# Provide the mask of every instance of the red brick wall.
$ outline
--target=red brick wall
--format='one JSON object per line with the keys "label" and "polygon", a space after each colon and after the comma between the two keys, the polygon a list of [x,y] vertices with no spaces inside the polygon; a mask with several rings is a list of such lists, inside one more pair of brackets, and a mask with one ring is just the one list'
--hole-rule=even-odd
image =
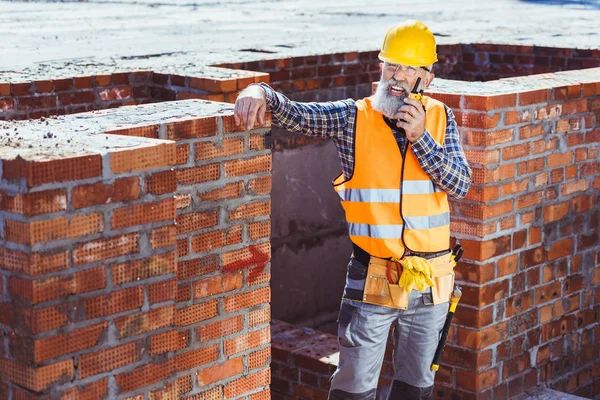
{"label": "red brick wall", "polygon": [[[270,272],[270,152],[264,143],[269,127],[244,132],[235,128],[231,111],[209,102],[188,101],[117,109],[80,118],[65,117],[48,119],[46,123],[0,122],[2,161],[0,276],[0,329],[5,346],[0,346],[0,398],[117,398],[137,399],[146,394],[153,398],[218,399],[247,395],[251,399],[269,399],[270,364]],[[97,135],[81,138],[83,126]]]}

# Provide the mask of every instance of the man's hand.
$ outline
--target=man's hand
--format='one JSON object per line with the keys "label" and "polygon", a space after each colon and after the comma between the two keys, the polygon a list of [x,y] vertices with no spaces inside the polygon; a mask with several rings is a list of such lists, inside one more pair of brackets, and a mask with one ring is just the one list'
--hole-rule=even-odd
{"label": "man's hand", "polygon": [[263,126],[264,122],[264,118],[266,110],[266,95],[263,88],[257,85],[251,85],[242,91],[236,99],[234,110],[234,114],[235,124],[243,126],[247,130],[252,129],[256,120],[258,119],[258,123]]}
{"label": "man's hand", "polygon": [[399,112],[393,117],[397,119],[406,121],[407,122],[399,121],[397,122],[397,126],[402,128],[405,130],[407,138],[410,142],[416,141],[423,133],[425,129],[425,112],[421,103],[414,99],[407,97],[403,106],[399,108]]}

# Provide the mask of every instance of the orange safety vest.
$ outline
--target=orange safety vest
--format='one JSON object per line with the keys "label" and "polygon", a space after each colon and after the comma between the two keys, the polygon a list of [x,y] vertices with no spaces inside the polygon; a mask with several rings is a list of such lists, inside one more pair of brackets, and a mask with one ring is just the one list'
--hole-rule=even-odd
{"label": "orange safety vest", "polygon": [[[391,129],[384,120],[382,114],[373,109],[370,97],[356,102],[357,110],[353,175],[347,181],[341,173],[333,182],[334,188],[340,197],[346,216],[350,239],[361,248],[373,256],[382,258],[403,257],[407,251],[414,253],[432,253],[447,250],[450,244],[450,218],[447,194],[438,188],[421,167],[409,143],[403,156]],[[443,103],[424,96],[422,102],[426,109],[425,127],[439,145],[444,143],[447,116]]]}

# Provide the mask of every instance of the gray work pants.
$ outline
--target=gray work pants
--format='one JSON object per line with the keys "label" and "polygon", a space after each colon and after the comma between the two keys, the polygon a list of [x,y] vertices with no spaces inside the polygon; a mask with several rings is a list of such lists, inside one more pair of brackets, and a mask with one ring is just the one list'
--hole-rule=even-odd
{"label": "gray work pants", "polygon": [[401,310],[344,299],[340,308],[338,332],[340,355],[338,368],[332,376],[329,399],[334,400],[374,400],[390,327],[395,324],[393,361],[394,361],[394,380],[388,399],[393,400],[431,399],[435,374],[430,368],[449,307],[448,303],[435,305],[425,304],[423,294],[414,289],[409,296],[408,310]]}

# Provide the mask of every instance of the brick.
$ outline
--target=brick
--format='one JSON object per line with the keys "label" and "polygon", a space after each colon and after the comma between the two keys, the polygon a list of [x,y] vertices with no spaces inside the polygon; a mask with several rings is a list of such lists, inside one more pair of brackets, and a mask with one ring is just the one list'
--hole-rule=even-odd
{"label": "brick", "polygon": [[542,286],[535,289],[534,294],[534,298],[535,304],[543,304],[561,297],[561,282],[557,281]]}
{"label": "brick", "polygon": [[177,326],[181,327],[186,326],[200,322],[214,317],[218,314],[217,307],[217,300],[213,300],[203,303],[197,304],[184,308],[177,310]]}
{"label": "brick", "polygon": [[80,91],[73,93],[66,93],[59,96],[60,103],[63,107],[73,105],[82,105],[87,104],[92,105],[95,101],[95,95],[93,91],[89,90],[90,91]]}
{"label": "brick", "polygon": [[504,108],[512,107],[516,106],[516,94],[508,94],[506,95],[480,96],[474,95],[464,95],[464,109],[472,110],[485,111]]}
{"label": "brick", "polygon": [[51,108],[55,108],[57,105],[57,95],[45,95],[47,96],[23,97],[18,97],[18,105],[17,109],[21,111],[36,110]]}
{"label": "brick", "polygon": [[152,277],[173,274],[176,272],[176,254],[173,250],[173,252],[153,256],[143,259],[130,261],[112,266],[111,274],[113,283],[116,286],[129,282],[144,280]]}
{"label": "brick", "polygon": [[461,243],[465,250],[465,254],[468,254],[469,259],[480,261],[486,260],[496,256],[508,253],[511,248],[511,236],[509,235],[490,240],[484,241],[461,240]]}
{"label": "brick", "polygon": [[268,176],[259,178],[251,179],[248,184],[248,194],[270,194],[272,186],[272,177]]}
{"label": "brick", "polygon": [[264,172],[271,172],[271,154],[269,154],[246,159],[240,159],[223,162],[225,171],[227,177],[249,175]]}
{"label": "brick", "polygon": [[36,392],[40,392],[46,389],[55,382],[64,380],[68,381],[74,379],[74,367],[72,359],[65,360],[44,366],[35,368],[20,364],[14,361],[2,358],[0,361],[0,371],[3,371],[3,376],[12,383],[18,385]]}
{"label": "brick", "polygon": [[557,137],[549,140],[545,139],[538,140],[533,143],[532,150],[533,154],[537,155],[538,154],[545,153],[553,151],[557,149],[559,144]]}
{"label": "brick", "polygon": [[[115,319],[115,325],[119,333],[119,338],[131,337],[156,330],[162,328],[173,326],[175,325],[175,306],[173,305],[158,308],[145,312],[132,314]],[[174,293],[170,295],[174,298]]]}
{"label": "brick", "polygon": [[138,236],[136,232],[128,234],[104,238],[84,243],[77,245],[73,251],[73,264],[80,265],[117,257],[139,252],[138,243]]}
{"label": "brick", "polygon": [[580,180],[566,183],[563,183],[561,192],[563,196],[568,196],[574,193],[585,191],[589,188],[589,181],[584,179]]}
{"label": "brick", "polygon": [[508,280],[504,280],[482,286],[472,287],[463,286],[463,296],[460,301],[471,306],[482,307],[497,302],[508,295]]}
{"label": "brick", "polygon": [[455,118],[458,124],[463,127],[467,128],[484,129],[492,129],[496,127],[500,118],[501,113],[496,113],[491,116],[483,113],[455,112]]}
{"label": "brick", "polygon": [[241,374],[244,370],[243,357],[237,357],[239,358],[230,359],[208,368],[203,369],[198,372],[198,384],[201,386],[207,385],[219,381]]}
{"label": "brick", "polygon": [[212,142],[199,142],[195,144],[196,148],[196,160],[206,160],[227,157],[244,153],[244,138],[231,138],[229,139],[225,139],[221,142],[214,143]]}
{"label": "brick", "polygon": [[520,128],[519,131],[519,138],[520,140],[527,139],[534,137],[540,136],[544,134],[544,129],[543,125],[535,125],[531,126],[525,126]]}
{"label": "brick", "polygon": [[218,275],[213,277],[202,279],[194,283],[193,289],[194,291],[194,298],[198,299],[232,291],[243,287],[243,274],[239,271],[232,273],[222,275]]}
{"label": "brick", "polygon": [[523,143],[515,145],[506,147],[502,149],[502,160],[511,160],[531,155],[531,143]]}
{"label": "brick", "polygon": [[519,258],[518,254],[513,254],[498,260],[498,277],[506,276],[511,275],[517,272],[519,268]]}
{"label": "brick", "polygon": [[177,281],[174,277],[173,279],[171,279],[154,283],[148,285],[148,299],[150,304],[159,303],[169,301],[173,301],[177,302],[176,296],[177,290]]}
{"label": "brick", "polygon": [[266,265],[270,259],[271,250],[269,242],[259,244],[250,246],[236,250],[222,253],[222,267],[224,271],[231,271],[246,268],[253,265],[260,266]]}
{"label": "brick", "polygon": [[569,151],[565,153],[554,154],[547,156],[547,168],[551,169],[554,168],[572,163],[573,159],[573,151]]}
{"label": "brick", "polygon": [[269,238],[271,233],[271,220],[265,221],[260,221],[252,223],[248,225],[248,233],[251,240],[258,240],[264,238]]}
{"label": "brick", "polygon": [[179,261],[177,268],[177,276],[179,280],[183,280],[211,273],[217,270],[220,265],[220,258],[218,254],[213,254],[200,258],[184,261]]}
{"label": "brick", "polygon": [[544,170],[545,166],[545,157],[542,157],[523,161],[518,163],[518,175],[521,176]]}
{"label": "brick", "polygon": [[0,113],[8,113],[14,111],[15,107],[15,103],[14,100],[10,99],[2,99],[4,100],[0,100]]}
{"label": "brick", "polygon": [[39,243],[47,243],[66,239],[83,237],[91,234],[104,231],[104,226],[103,215],[100,213],[92,213],[94,214],[75,215],[70,219],[63,217],[47,220],[43,220],[26,223],[6,219],[5,234],[7,240],[27,245],[33,245]]}
{"label": "brick", "polygon": [[160,172],[151,175],[147,180],[146,192],[154,194],[161,194],[172,193],[176,191],[177,187],[177,178],[175,170],[172,170]]}
{"label": "brick", "polygon": [[62,395],[61,400],[68,400],[72,399],[85,400],[92,400],[106,397],[107,391],[107,387],[108,377],[100,380],[89,383],[83,386],[79,385],[64,392],[63,397]]}
{"label": "brick", "polygon": [[[224,390],[225,398],[232,398],[247,392],[253,391],[264,386],[266,390],[259,392],[249,396],[249,399],[254,400],[268,400],[272,398],[268,388],[266,388],[271,382],[271,372],[269,368],[267,368],[253,374],[249,374],[226,384]],[[309,397],[307,398],[315,399],[315,397]]]}
{"label": "brick", "polygon": [[257,202],[248,204],[244,204],[231,211],[229,216],[232,221],[243,219],[247,219],[262,216],[266,216],[270,215],[271,207],[271,202],[270,201],[266,202]]}
{"label": "brick", "polygon": [[212,227],[217,226],[219,213],[217,209],[213,210],[203,212],[190,213],[179,215],[176,220],[177,226],[177,234],[181,234],[188,233],[194,231]]}
{"label": "brick", "polygon": [[554,105],[550,106],[550,105],[538,108],[534,112],[534,120],[553,120],[561,116],[563,111],[562,104],[557,104],[559,105]]}
{"label": "brick", "polygon": [[159,144],[149,143],[147,144],[138,146],[132,149],[113,151],[110,155],[110,164],[112,173],[117,174],[126,172],[147,170],[155,168],[168,167],[176,163],[176,147],[174,143],[161,143]]}
{"label": "brick", "polygon": [[100,182],[93,184],[83,185],[77,186],[72,189],[72,203],[74,208],[78,209],[100,204],[116,203],[138,199],[141,191],[139,180],[136,176],[117,179],[111,184],[107,184]]}
{"label": "brick", "polygon": [[542,200],[544,196],[544,191],[537,191],[539,192],[530,193],[517,197],[516,205],[516,209],[518,210],[529,207],[541,204]]}
{"label": "brick", "polygon": [[71,295],[80,294],[102,289],[106,286],[106,276],[104,266],[99,267],[77,272],[72,275],[57,276],[33,280],[12,276],[8,278],[8,288],[12,295],[25,300],[33,304],[35,304],[57,299]]}
{"label": "brick", "polygon": [[588,111],[588,100],[584,98],[582,99],[574,100],[570,100],[563,103],[562,106],[563,111],[563,115],[569,115],[574,114],[583,113]]}
{"label": "brick", "polygon": [[25,216],[34,216],[67,210],[67,192],[64,190],[46,190],[38,192],[32,192],[21,194],[10,195],[6,194],[0,197],[0,203],[3,210],[16,213]]}
{"label": "brick", "polygon": [[550,91],[546,89],[538,90],[523,92],[519,93],[519,105],[523,106],[542,103],[545,103],[549,101],[549,97]]}
{"label": "brick", "polygon": [[562,220],[569,212],[570,206],[569,201],[565,201],[560,203],[544,207],[543,211],[544,215],[544,223],[548,223]]}
{"label": "brick", "polygon": [[111,229],[117,229],[132,226],[148,224],[154,222],[175,220],[176,216],[176,210],[174,198],[169,198],[159,202],[138,204],[123,207],[113,210],[113,214],[111,220]]}
{"label": "brick", "polygon": [[176,149],[176,163],[179,165],[188,163],[190,147],[190,144],[181,144],[183,145],[178,145]]}
{"label": "brick", "polygon": [[153,249],[158,249],[167,247],[176,246],[176,239],[177,229],[175,225],[169,225],[163,227],[152,230],[150,237],[150,242]]}
{"label": "brick", "polygon": [[58,357],[64,355],[95,347],[98,343],[101,335],[108,326],[107,322],[102,323],[75,330],[68,333],[47,337],[34,341],[34,352],[35,356],[33,361],[37,363],[44,361],[53,359]]}
{"label": "brick", "polygon": [[510,142],[514,139],[514,129],[506,129],[508,130],[503,130],[487,132],[469,131],[466,132],[466,144],[470,146],[483,147],[489,147]]}
{"label": "brick", "polygon": [[492,345],[498,343],[507,338],[507,326],[506,322],[503,322],[484,329],[476,330],[468,328],[458,327],[458,334],[457,339],[460,346],[472,349],[482,349]]}
{"label": "brick", "polygon": [[138,367],[134,370],[130,372],[125,372],[115,376],[117,384],[123,393],[130,392],[146,386],[152,385],[157,382],[162,382],[168,379],[175,371],[175,364],[174,359],[170,358],[157,364],[153,363],[148,363]]}
{"label": "brick", "polygon": [[218,180],[221,176],[220,167],[220,163],[212,163],[214,164],[205,165],[201,166],[182,169],[178,169],[176,172],[177,178],[177,183],[183,185],[190,185],[204,182]]}
{"label": "brick", "polygon": [[225,354],[228,358],[234,354],[247,351],[256,347],[269,344],[271,339],[270,331],[270,327],[268,327],[260,330],[247,333],[225,341],[224,346]]}
{"label": "brick", "polygon": [[197,89],[205,90],[209,92],[220,93],[233,92],[237,90],[237,79],[229,79],[207,78],[191,78],[190,83],[190,87]]}
{"label": "brick", "polygon": [[484,220],[492,218],[512,212],[514,209],[514,201],[510,199],[493,204],[473,204],[463,203],[459,204],[460,215],[469,218],[475,218],[479,220]]}
{"label": "brick", "polygon": [[91,319],[115,314],[126,311],[139,308],[143,305],[143,287],[135,287],[112,292],[108,294],[83,300],[83,304],[87,319]]}
{"label": "brick", "polygon": [[102,101],[111,101],[128,99],[132,99],[132,92],[131,88],[127,87],[123,87],[121,88],[108,88],[97,92],[99,96]]}
{"label": "brick", "polygon": [[529,180],[527,179],[523,179],[525,180],[517,181],[514,180],[506,184],[501,186],[500,191],[502,197],[506,196],[510,196],[519,193],[526,192],[528,188]]}
{"label": "brick", "polygon": [[192,237],[191,241],[193,250],[198,253],[205,252],[242,242],[242,225],[237,225],[228,230],[209,232]]}
{"label": "brick", "polygon": [[180,140],[214,136],[217,135],[217,117],[213,116],[197,118],[169,123],[166,126],[166,138],[169,140]]}
{"label": "brick", "polygon": [[150,339],[150,353],[152,355],[165,353],[183,349],[187,347],[188,343],[189,332],[178,332],[175,330],[170,331],[151,336]]}
{"label": "brick", "polygon": [[126,365],[132,364],[140,359],[141,355],[141,349],[137,343],[133,342],[127,344],[114,347],[93,353],[81,355],[79,358],[78,370],[80,378],[84,378],[104,372],[110,371]]}
{"label": "brick", "polygon": [[499,163],[500,151],[496,149],[497,150],[465,150],[465,155],[470,164],[477,164],[486,165]]}
{"label": "brick", "polygon": [[235,333],[240,332],[243,328],[243,320],[241,315],[224,320],[215,322],[200,326],[197,329],[198,336],[200,342],[205,342],[216,339],[226,337]]}
{"label": "brick", "polygon": [[231,313],[239,310],[256,306],[262,304],[270,302],[270,287],[266,287],[257,290],[245,293],[238,294],[224,298],[224,308],[226,312]]}
{"label": "brick", "polygon": [[216,189],[206,191],[202,193],[199,192],[198,195],[201,200],[205,201],[218,200],[222,200],[230,198],[237,198],[241,196],[244,187],[243,182],[233,182],[225,185],[224,187]]}
{"label": "brick", "polygon": [[28,161],[21,158],[17,158],[12,160],[3,160],[3,178],[9,181],[18,181],[25,179],[27,187],[35,187],[47,183],[63,182],[98,177],[102,176],[102,157],[99,155],[90,155],[86,156],[74,157],[63,159],[55,159],[47,161]]}
{"label": "brick", "polygon": [[256,310],[250,311],[247,315],[248,325],[251,329],[251,327],[255,327],[269,323],[271,320],[270,306],[268,305]]}

